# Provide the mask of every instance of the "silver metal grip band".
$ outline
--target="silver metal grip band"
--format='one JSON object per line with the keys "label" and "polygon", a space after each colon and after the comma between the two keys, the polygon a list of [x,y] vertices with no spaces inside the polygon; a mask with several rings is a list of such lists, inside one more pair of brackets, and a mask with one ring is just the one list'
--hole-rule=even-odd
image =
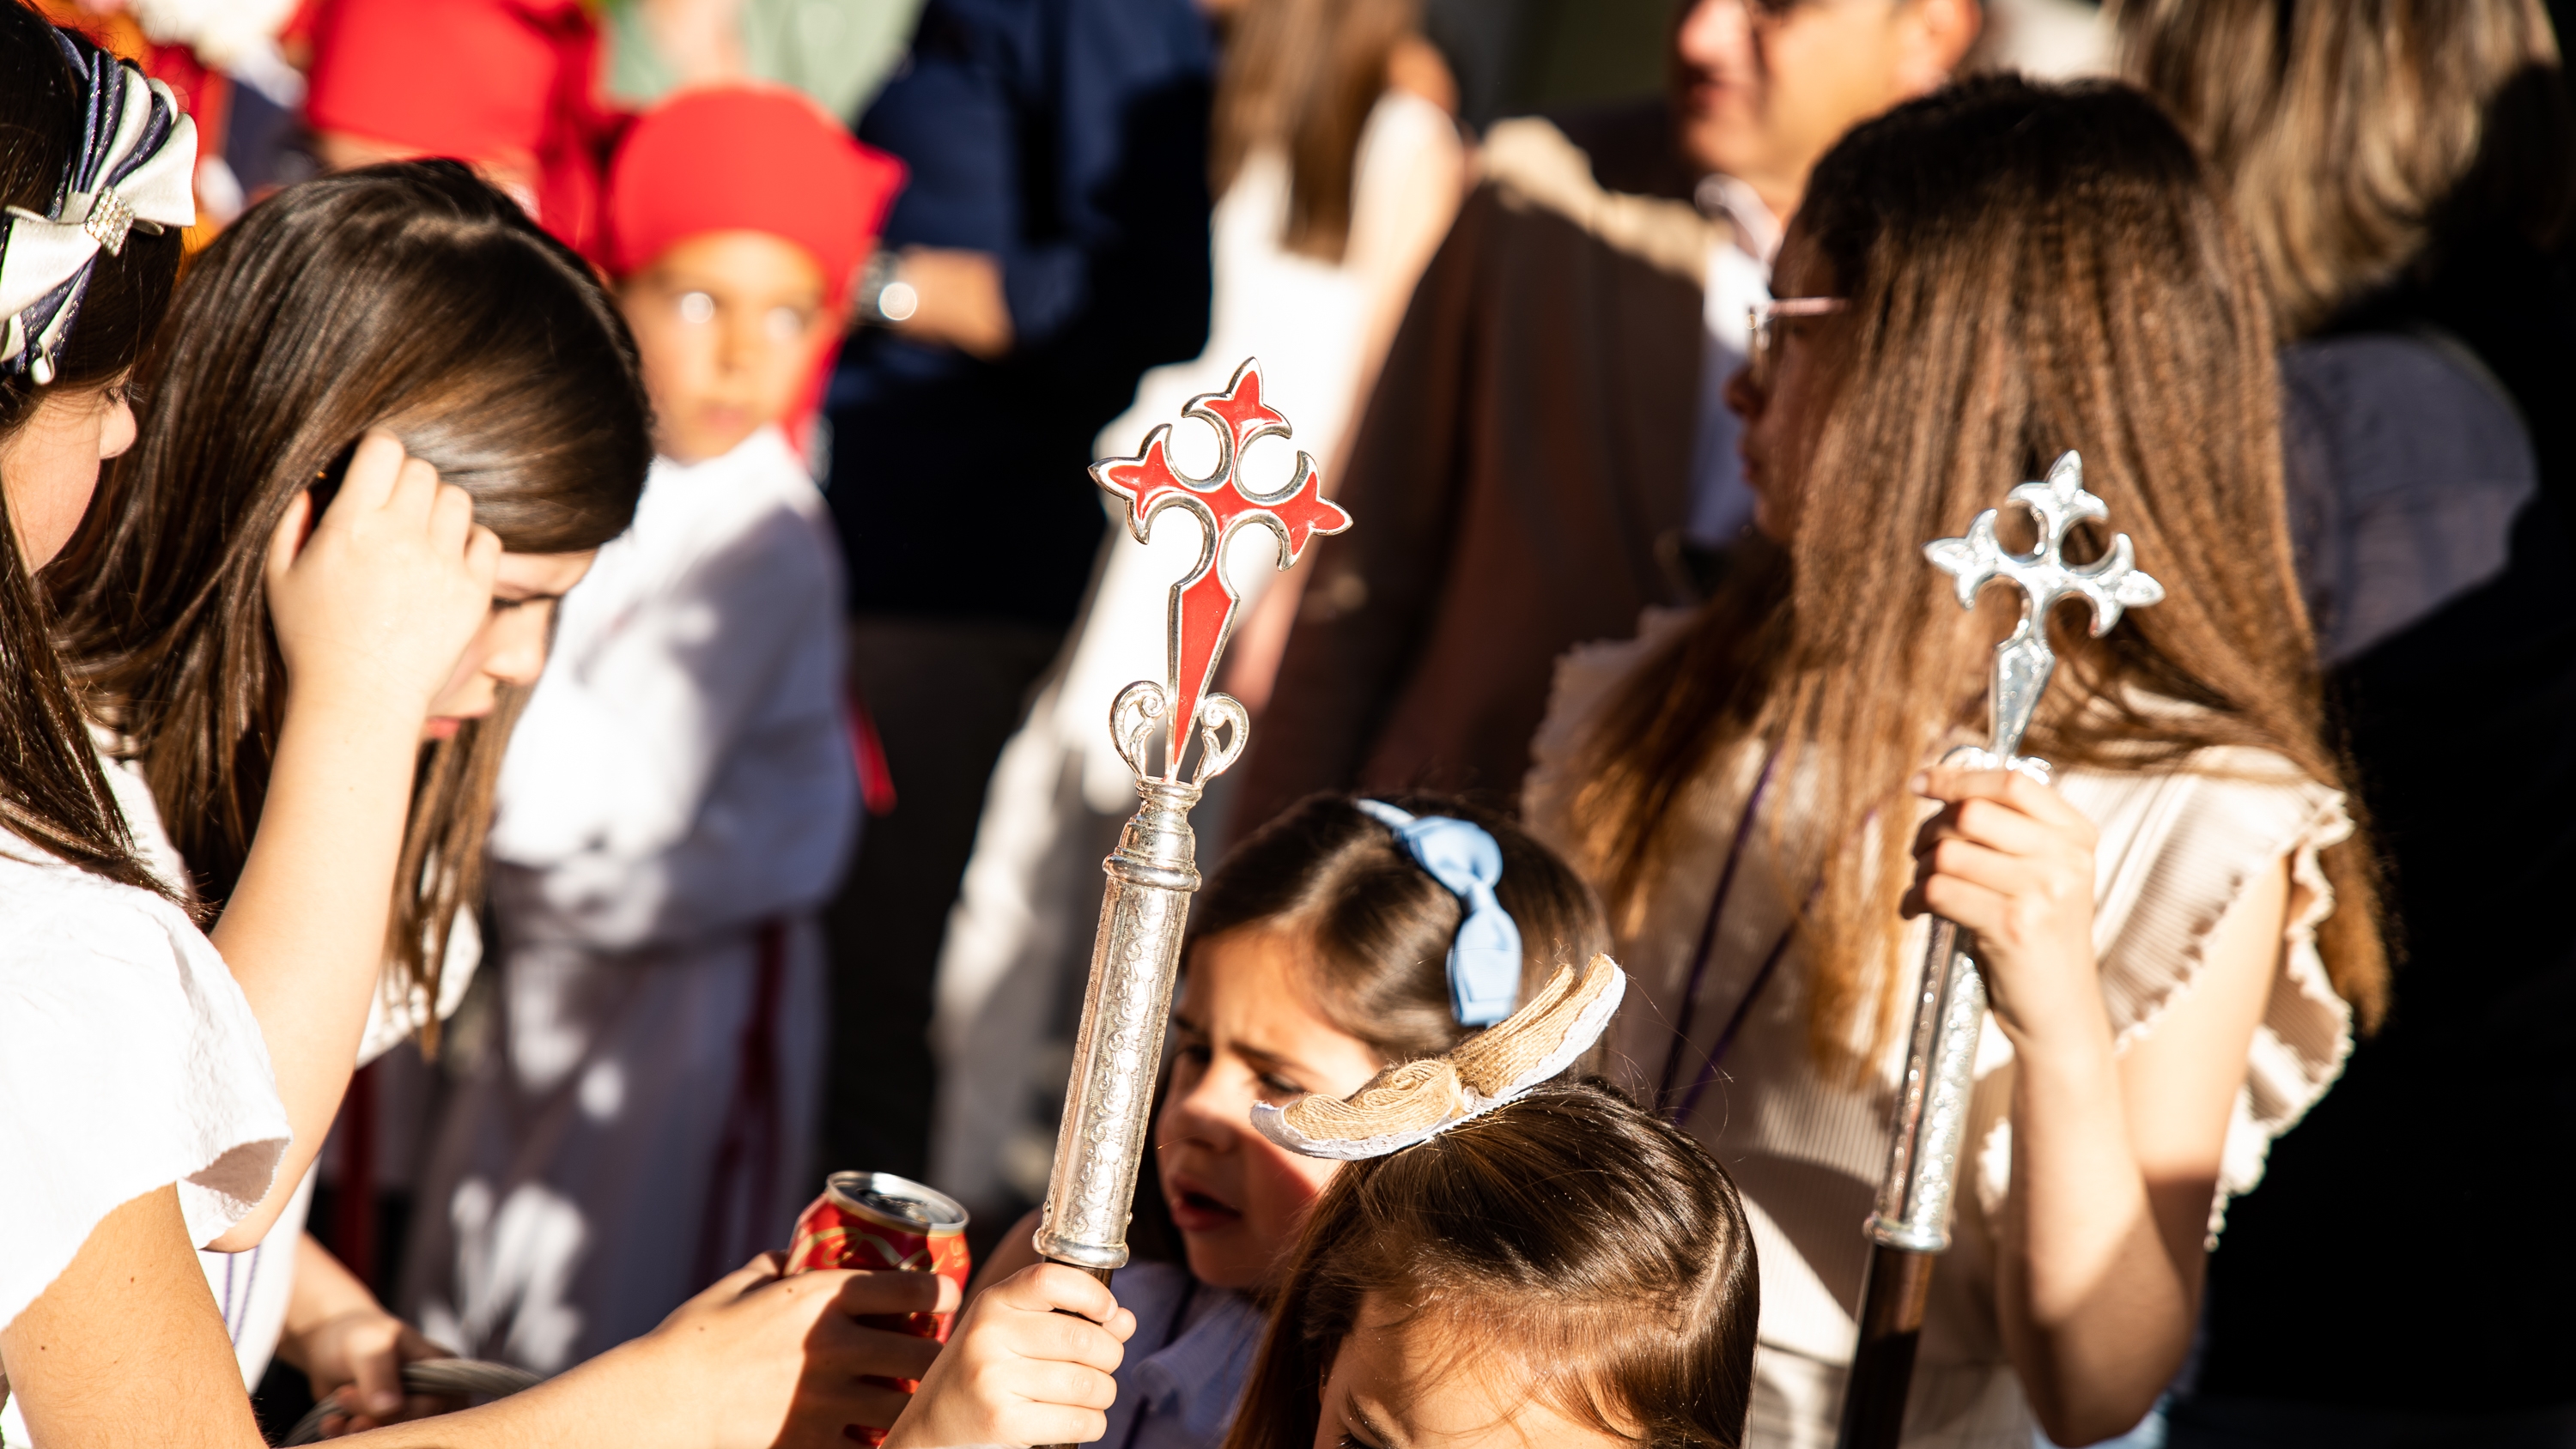
{"label": "silver metal grip band", "polygon": [[1141,779],[1142,807],[1124,828],[1118,849],[1102,863],[1108,880],[1045,1209],[1034,1244],[1049,1259],[1105,1272],[1129,1260],[1125,1236],[1137,1183],[1137,1166],[1148,1155],[1151,1108],[1191,895],[1200,885],[1188,812],[1201,796],[1199,784]]}

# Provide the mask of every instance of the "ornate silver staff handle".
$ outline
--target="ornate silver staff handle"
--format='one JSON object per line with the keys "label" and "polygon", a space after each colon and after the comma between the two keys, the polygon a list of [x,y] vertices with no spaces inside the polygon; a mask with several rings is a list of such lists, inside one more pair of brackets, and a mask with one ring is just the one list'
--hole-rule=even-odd
{"label": "ornate silver staff handle", "polygon": [[[1257,438],[1291,436],[1286,418],[1262,402],[1258,362],[1246,360],[1224,393],[1195,397],[1182,412],[1213,427],[1219,442],[1216,469],[1205,478],[1181,475],[1169,459],[1169,424],[1154,428],[1138,457],[1097,462],[1090,471],[1102,487],[1127,503],[1130,531],[1142,543],[1160,512],[1179,507],[1199,518],[1205,539],[1197,565],[1171,589],[1166,680],[1131,683],[1112,705],[1110,723],[1117,749],[1134,772],[1142,803],[1103,866],[1108,878],[1046,1202],[1034,1245],[1045,1258],[1087,1270],[1103,1281],[1129,1258],[1125,1234],[1150,1131],[1150,1114],[1190,897],[1200,885],[1189,815],[1208,781],[1238,758],[1248,739],[1248,717],[1239,702],[1209,689],[1241,601],[1223,571],[1226,544],[1243,526],[1265,527],[1278,536],[1277,568],[1289,568],[1313,536],[1341,532],[1349,515],[1322,497],[1313,459],[1300,451],[1288,484],[1268,495],[1247,492],[1236,474],[1243,453]],[[1150,768],[1156,722],[1164,725],[1163,771]],[[1195,734],[1201,746],[1195,774],[1184,774],[1184,756]]]}
{"label": "ornate silver staff handle", "polygon": [[[1859,1336],[1838,1437],[1838,1449],[1892,1449],[1897,1444],[1935,1256],[1946,1250],[1971,1097],[1974,1061],[1987,1007],[1985,986],[1971,956],[1972,940],[1955,923],[1934,917],[1918,987],[1889,1160],[1866,1231],[1875,1245],[1865,1284]],[[2070,450],[2054,463],[2045,482],[2026,482],[2011,489],[2006,502],[2028,508],[2039,524],[2038,553],[2025,556],[2006,551],[1996,536],[1997,509],[1979,514],[1965,537],[1936,540],[1923,549],[1930,562],[1954,576],[1958,601],[1971,610],[1981,589],[2000,579],[2025,594],[2019,627],[1995,649],[1988,746],[1953,749],[1944,761],[1974,769],[2008,769],[2048,783],[2047,762],[2016,753],[2058,661],[2047,641],[2047,615],[2062,599],[2080,598],[2091,606],[2093,636],[2107,632],[2127,608],[2150,606],[2165,597],[2162,585],[2136,568],[2129,536],[2116,534],[2103,558],[2082,567],[2068,566],[2061,557],[2066,535],[2079,522],[2106,518],[2106,504],[2082,488],[2080,457]]]}

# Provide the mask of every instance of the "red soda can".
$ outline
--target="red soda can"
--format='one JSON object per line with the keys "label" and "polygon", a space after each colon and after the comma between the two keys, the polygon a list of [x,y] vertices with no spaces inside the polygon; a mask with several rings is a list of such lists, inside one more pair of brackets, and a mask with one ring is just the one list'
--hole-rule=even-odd
{"label": "red soda can", "polygon": [[[908,1179],[887,1173],[839,1172],[829,1175],[823,1192],[798,1215],[785,1268],[789,1274],[818,1268],[933,1272],[951,1279],[963,1294],[969,1276],[970,1257],[964,1234],[970,1215],[953,1198]],[[954,1314],[925,1312],[899,1315],[866,1315],[856,1320],[864,1324],[946,1342]],[[855,1429],[850,1432],[864,1445],[882,1444],[883,1429]],[[917,1387],[915,1380],[892,1380],[907,1393]]]}

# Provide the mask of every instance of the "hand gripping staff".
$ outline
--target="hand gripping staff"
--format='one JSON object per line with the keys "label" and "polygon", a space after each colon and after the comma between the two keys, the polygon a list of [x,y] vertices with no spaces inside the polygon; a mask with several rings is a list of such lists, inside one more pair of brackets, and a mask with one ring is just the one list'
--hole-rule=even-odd
{"label": "hand gripping staff", "polygon": [[[1960,927],[1936,916],[1931,921],[1888,1166],[1866,1229],[1874,1247],[1866,1275],[1857,1346],[1846,1388],[1837,1449],[1893,1449],[1898,1444],[1935,1255],[1945,1251],[1973,1081],[1974,1059],[1986,1012],[1986,992]],[[2082,487],[2080,458],[2070,450],[2054,463],[2045,482],[2025,482],[2010,490],[2006,502],[2029,509],[2038,523],[2038,553],[2016,556],[1998,542],[1994,508],[1979,515],[1965,537],[1934,540],[1923,549],[1932,564],[1953,575],[1959,604],[1971,610],[1985,585],[2002,580],[2025,594],[2019,627],[1995,649],[1988,747],[1953,749],[1944,762],[1972,769],[2007,769],[2048,783],[2047,762],[2016,753],[2057,661],[2047,642],[2047,615],[2062,600],[2077,597],[2091,606],[2093,636],[2108,632],[2127,608],[2149,606],[2165,597],[2161,584],[2135,568],[2131,539],[2116,534],[2102,559],[2079,568],[2061,556],[2067,533],[2081,521],[2105,519],[2107,506]]]}
{"label": "hand gripping staff", "polygon": [[[1244,526],[1265,527],[1278,537],[1277,568],[1291,567],[1313,536],[1347,529],[1349,515],[1322,496],[1312,457],[1299,451],[1290,480],[1274,494],[1245,492],[1237,470],[1245,450],[1262,437],[1291,437],[1288,419],[1265,404],[1257,360],[1241,364],[1225,392],[1193,398],[1182,412],[1214,429],[1218,443],[1216,468],[1205,478],[1183,476],[1169,459],[1170,424],[1159,425],[1146,437],[1140,457],[1099,461],[1090,470],[1100,486],[1127,503],[1127,525],[1140,543],[1163,511],[1180,508],[1195,516],[1205,534],[1198,562],[1170,591],[1166,680],[1132,683],[1114,699],[1109,721],[1116,747],[1136,776],[1142,804],[1102,867],[1108,877],[1037,1249],[1045,1258],[1089,1271],[1103,1282],[1130,1257],[1124,1238],[1147,1133],[1190,896],[1200,885],[1188,815],[1208,781],[1238,758],[1247,741],[1248,717],[1239,702],[1210,688],[1241,599],[1223,569],[1226,543]],[[1163,774],[1155,776],[1149,764],[1156,720],[1164,722]],[[1183,758],[1194,732],[1201,745],[1195,776],[1184,776]]]}

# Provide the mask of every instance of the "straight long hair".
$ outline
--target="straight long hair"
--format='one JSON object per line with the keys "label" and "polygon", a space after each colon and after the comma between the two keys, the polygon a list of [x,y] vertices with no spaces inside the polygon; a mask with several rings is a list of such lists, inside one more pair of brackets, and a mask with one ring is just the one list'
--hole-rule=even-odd
{"label": "straight long hair", "polygon": [[[49,634],[50,613],[25,563],[8,510],[0,507],[0,827],[65,861],[111,880],[166,895],[140,858],[103,774],[82,713]],[[50,395],[75,395],[119,386],[166,311],[182,254],[179,235],[135,227],[120,252],[97,254],[79,311],[65,336],[52,382],[39,385],[26,369],[0,375],[0,456]],[[54,28],[15,0],[0,0],[0,205],[46,215],[59,201],[84,139],[80,82],[61,53]],[[71,43],[88,53],[96,48],[73,34]]]}
{"label": "straight long hair", "polygon": [[[2395,280],[2446,233],[2502,224],[2546,251],[2565,237],[2576,216],[2576,152],[2559,48],[2542,0],[2117,0],[2113,8],[2124,72],[2166,103],[2222,176],[2272,290],[2284,336],[2309,334],[2347,306]],[[2463,189],[2481,171],[2492,183]]]}
{"label": "straight long hair", "polygon": [[1458,1364],[1525,1375],[1534,1396],[1574,1421],[1655,1449],[1737,1449],[1748,1417],[1760,1293],[1755,1248],[1736,1188],[1702,1145],[1596,1080],[1550,1082],[1480,1118],[1388,1156],[1343,1164],[1314,1207],[1293,1257],[1224,1449],[1309,1449],[1320,1418],[1319,1392],[1371,1296],[1444,1334]]}
{"label": "straight long hair", "polygon": [[[2093,640],[2070,610],[2050,621],[2060,665],[2027,747],[2061,765],[2176,770],[2201,747],[2242,744],[2276,752],[2312,780],[2343,788],[2347,770],[2325,736],[2309,625],[2297,590],[2284,511],[2272,328],[2258,269],[2191,146],[2152,101],[2121,85],[2042,87],[2009,76],[1972,79],[1858,127],[1817,166],[1798,222],[1848,301],[1836,387],[1804,466],[1799,523],[1787,547],[1759,546],[1689,628],[1623,682],[1586,742],[1588,776],[1573,805],[1583,855],[1622,932],[1634,929],[1679,817],[1728,805],[1703,782],[1741,746],[1769,748],[1781,777],[1799,781],[1797,809],[1771,812],[1812,965],[1808,1045],[1819,1064],[1853,1071],[1884,1047],[1898,1002],[1898,903],[1912,871],[1898,828],[1916,817],[1907,782],[1950,732],[1980,719],[1997,607],[1962,612],[1921,554],[2068,449],[2168,598]],[[2374,1024],[2387,988],[2370,846],[2360,832],[2322,857],[2339,905],[2318,932],[2334,987]],[[2089,524],[2069,545],[2070,559],[2098,558],[2108,533]]]}
{"label": "straight long hair", "polygon": [[[203,897],[218,906],[237,881],[258,823],[285,704],[286,676],[267,610],[262,571],[268,543],[293,500],[370,429],[383,428],[474,498],[475,517],[515,553],[593,550],[628,526],[649,464],[648,413],[631,336],[586,265],[461,164],[434,160],[370,168],[302,183],[255,207],[196,260],[180,290],[170,330],[145,362],[140,438],[104,483],[101,501],[69,549],[57,617],[72,672],[137,758]],[[395,886],[388,955],[434,1003],[454,915],[479,901],[485,836],[501,756],[525,691],[505,688],[495,713],[423,748]]]}
{"label": "straight long hair", "polygon": [[1232,23],[1213,109],[1210,190],[1221,197],[1255,150],[1274,146],[1283,153],[1290,171],[1290,193],[1282,245],[1293,252],[1336,263],[1343,257],[1352,220],[1358,151],[1368,117],[1385,88],[1389,61],[1399,44],[1420,27],[1420,0],[1248,0]]}

